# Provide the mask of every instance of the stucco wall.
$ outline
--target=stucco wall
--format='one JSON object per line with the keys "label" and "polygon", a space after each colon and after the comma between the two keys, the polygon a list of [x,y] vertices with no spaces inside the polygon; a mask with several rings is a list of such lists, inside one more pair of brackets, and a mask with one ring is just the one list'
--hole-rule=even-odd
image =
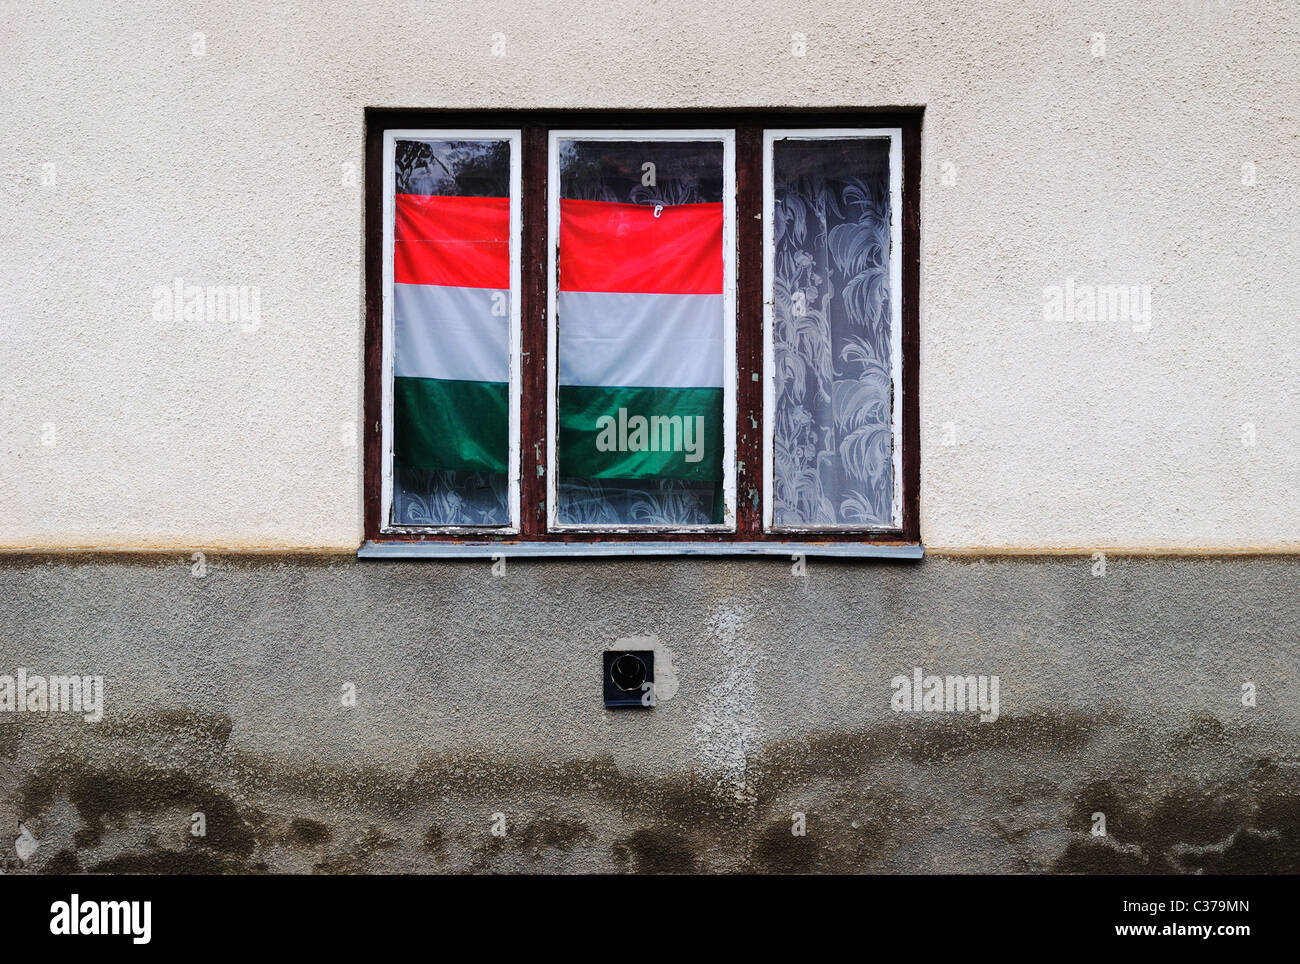
{"label": "stucco wall", "polygon": [[[864,105],[925,107],[922,303],[922,536],[931,547],[1293,547],[1300,543],[1299,364],[1290,336],[1300,291],[1297,146],[1300,142],[1300,7],[1289,0],[1128,2],[907,2],[655,3],[207,3],[199,5],[0,1],[0,191],[0,348],[6,365],[0,419],[0,546],[355,546],[360,538],[361,150],[365,106],[423,107]],[[1077,284],[1150,286],[1151,325],[1044,322],[1044,287]],[[186,283],[257,287],[261,313],[256,326],[154,319],[154,288]],[[806,56],[791,56],[794,32],[806,34]],[[505,56],[491,55],[495,33],[504,34]]]}
{"label": "stucco wall", "polygon": [[[1300,871],[1300,658],[1293,643],[1300,607],[1293,560],[1111,559],[1101,576],[1087,559],[928,560],[910,565],[811,561],[802,579],[782,560],[513,561],[495,578],[489,562],[416,564],[212,556],[197,574],[189,557],[0,559],[0,672],[103,674],[107,693],[99,723],[66,714],[0,713],[0,816],[6,865],[20,870],[611,871]],[[980,723],[972,713],[894,713],[890,679],[919,667],[926,673],[999,675],[999,719]],[[601,650],[630,637],[654,637],[662,701],[653,710],[609,711],[601,707]],[[193,813],[205,813],[207,836],[190,835]],[[806,837],[792,834],[795,813],[805,814]],[[1094,836],[1095,814],[1105,814],[1106,836]],[[503,814],[504,835],[493,835],[493,814]]]}

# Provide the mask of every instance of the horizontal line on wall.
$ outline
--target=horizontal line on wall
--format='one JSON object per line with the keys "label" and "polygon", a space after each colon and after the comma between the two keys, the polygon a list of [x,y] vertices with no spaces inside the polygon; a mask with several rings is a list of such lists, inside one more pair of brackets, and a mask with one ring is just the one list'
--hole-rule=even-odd
{"label": "horizontal line on wall", "polygon": [[364,543],[356,555],[364,559],[419,559],[490,558],[498,555],[508,558],[562,558],[661,556],[719,556],[766,555],[917,560],[926,554],[922,544],[899,544],[887,545],[852,543],[752,542],[701,541],[697,542],[634,542],[630,541],[481,543],[419,542],[372,542]]}
{"label": "horizontal line on wall", "polygon": [[92,555],[114,555],[151,556],[185,554],[196,552],[235,555],[298,555],[309,556],[328,555],[351,556],[356,552],[356,545],[312,545],[257,543],[169,543],[123,544],[122,543],[84,544],[70,544],[48,543],[0,546],[0,557],[27,556]]}
{"label": "horizontal line on wall", "polygon": [[1300,556],[1300,545],[1287,545],[1271,547],[1194,546],[1178,547],[1131,546],[1098,546],[1027,547],[1013,546],[939,547],[927,545],[926,556],[973,558],[977,557],[1088,556],[1098,552],[1111,556],[1150,557],[1209,557]]}
{"label": "horizontal line on wall", "polygon": [[[93,556],[146,558],[203,552],[214,555],[256,557],[367,557],[367,546],[396,544],[379,542],[364,544],[359,552],[356,545],[313,546],[262,544],[255,545],[198,543],[155,545],[91,544],[66,545],[54,544],[0,545],[0,559],[76,557],[84,560]],[[1083,557],[1099,551],[1113,557],[1167,558],[1300,557],[1300,546],[1262,547],[1141,547],[1122,546],[1090,547],[939,547],[925,545],[922,553],[925,557],[962,559],[1036,557]],[[625,545],[658,547],[661,555],[683,554],[674,545],[701,546],[712,551],[692,553],[717,555],[768,554],[782,555],[802,551],[806,555],[841,555],[838,551],[825,552],[827,543],[709,543],[674,544],[652,543],[620,543]],[[914,544],[870,545],[844,544],[850,555],[884,556],[879,550],[914,550],[923,548]],[[474,543],[493,551],[503,551],[495,547],[518,548],[522,543]],[[465,543],[427,542],[406,545],[455,548]],[[582,547],[592,543],[539,543],[543,545]],[[601,555],[588,551],[574,555]],[[805,549],[790,548],[801,544]]]}

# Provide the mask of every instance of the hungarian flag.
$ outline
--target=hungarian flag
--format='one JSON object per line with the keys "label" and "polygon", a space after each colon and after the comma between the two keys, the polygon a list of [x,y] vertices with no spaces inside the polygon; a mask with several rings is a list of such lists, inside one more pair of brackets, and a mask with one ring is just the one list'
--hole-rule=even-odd
{"label": "hungarian flag", "polygon": [[395,340],[394,354],[393,457],[399,465],[420,469],[506,473],[509,447],[510,198],[395,194],[393,315]]}
{"label": "hungarian flag", "polygon": [[666,206],[567,199],[560,201],[558,324],[558,459],[561,478],[722,480],[723,410],[723,204],[701,203]]}

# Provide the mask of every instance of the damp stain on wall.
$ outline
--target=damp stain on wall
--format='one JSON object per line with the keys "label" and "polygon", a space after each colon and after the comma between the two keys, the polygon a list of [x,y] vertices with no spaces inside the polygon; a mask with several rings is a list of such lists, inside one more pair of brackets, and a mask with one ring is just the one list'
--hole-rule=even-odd
{"label": "damp stain on wall", "polygon": [[[1153,746],[1119,719],[1105,723],[1049,714],[1007,721],[1005,729],[962,722],[893,723],[864,730],[828,731],[764,746],[746,761],[751,795],[741,799],[690,773],[645,777],[623,772],[612,758],[541,760],[486,753],[432,755],[404,775],[359,768],[317,767],[251,758],[229,744],[229,720],[195,712],[142,720],[137,728],[78,729],[72,745],[44,760],[20,760],[18,783],[4,788],[11,818],[40,829],[40,846],[21,869],[32,872],[185,873],[457,871],[756,872],[789,873],[1009,869],[1087,873],[1297,872],[1300,868],[1300,761],[1271,757],[1250,748],[1263,734],[1227,731],[1217,720],[1191,719]],[[208,748],[192,773],[160,767],[148,761],[147,742],[171,734],[176,744]],[[1179,761],[1219,748],[1215,777],[1189,775]],[[205,815],[206,836],[190,834],[194,813]],[[1092,816],[1105,813],[1106,836],[1094,836]],[[1157,762],[1137,774],[1128,769],[1136,758]]]}

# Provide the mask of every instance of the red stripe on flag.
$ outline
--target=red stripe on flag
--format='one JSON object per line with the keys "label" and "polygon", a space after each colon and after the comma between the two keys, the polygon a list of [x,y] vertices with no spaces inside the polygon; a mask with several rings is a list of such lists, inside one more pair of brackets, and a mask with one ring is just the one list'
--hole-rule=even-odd
{"label": "red stripe on flag", "polygon": [[560,201],[559,288],[568,291],[683,294],[720,294],[723,289],[723,204],[710,203],[664,206],[656,219],[652,205],[575,200]]}
{"label": "red stripe on flag", "polygon": [[439,196],[397,194],[395,198],[394,247],[394,282],[401,283],[503,289],[510,288],[510,256],[509,252],[510,198]]}

